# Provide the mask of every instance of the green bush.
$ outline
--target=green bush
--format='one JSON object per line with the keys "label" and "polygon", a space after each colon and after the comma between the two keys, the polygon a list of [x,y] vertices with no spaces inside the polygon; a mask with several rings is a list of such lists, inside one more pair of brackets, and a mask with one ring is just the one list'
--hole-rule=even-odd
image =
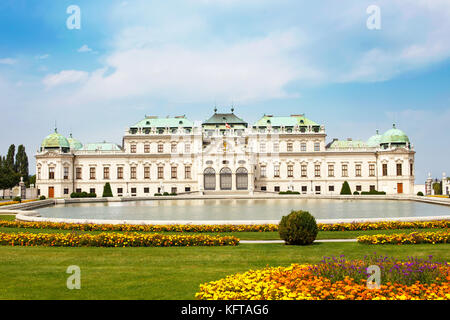
{"label": "green bush", "polygon": [[39,200],[44,200],[47,198],[43,195],[39,197]]}
{"label": "green bush", "polygon": [[155,193],[154,196],[162,196],[162,194],[160,193]]}
{"label": "green bush", "polygon": [[93,198],[97,197],[96,193],[79,192],[74,192],[69,196],[72,198]]}
{"label": "green bush", "polygon": [[280,191],[279,193],[280,195],[287,194],[300,194],[299,192],[295,191],[287,190],[289,191]]}
{"label": "green bush", "polygon": [[283,216],[280,222],[279,226],[279,230],[280,238],[284,240],[287,245],[305,245],[312,244],[316,238],[318,231],[318,227],[315,218],[307,211],[292,211],[289,215]]}
{"label": "green bush", "polygon": [[164,196],[169,196],[169,193],[168,192],[164,192],[163,195]]}
{"label": "green bush", "polygon": [[13,200],[14,201],[21,203],[19,202],[21,202],[21,198],[17,196],[18,197],[14,197]]}
{"label": "green bush", "polygon": [[344,181],[344,182],[341,189],[340,194],[343,195],[351,195],[352,193],[349,185],[347,181]]}
{"label": "green bush", "polygon": [[357,191],[354,191],[353,194],[354,195],[358,195],[361,194]]}
{"label": "green bush", "polygon": [[424,196],[423,192],[419,191],[417,194],[417,196]]}
{"label": "green bush", "polygon": [[384,191],[380,191],[373,190],[369,191],[363,191],[362,190],[361,195],[386,195],[386,192]]}
{"label": "green bush", "polygon": [[177,196],[177,193],[170,193],[170,196]]}
{"label": "green bush", "polygon": [[103,193],[102,197],[113,197],[113,195],[111,187],[109,182],[106,182],[104,186]]}

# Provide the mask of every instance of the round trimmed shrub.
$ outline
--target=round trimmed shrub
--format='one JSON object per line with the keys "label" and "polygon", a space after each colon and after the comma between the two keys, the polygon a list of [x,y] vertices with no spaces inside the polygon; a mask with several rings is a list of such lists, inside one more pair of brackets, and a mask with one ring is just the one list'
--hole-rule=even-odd
{"label": "round trimmed shrub", "polygon": [[44,200],[47,198],[43,195],[41,196],[40,196],[39,200]]}
{"label": "round trimmed shrub", "polygon": [[419,191],[417,194],[417,196],[424,196],[423,192]]}
{"label": "round trimmed shrub", "polygon": [[307,211],[303,211],[292,211],[288,216],[283,216],[280,222],[279,226],[279,230],[280,238],[285,241],[286,245],[308,245],[313,243],[318,233],[318,227],[315,218]]}
{"label": "round trimmed shrub", "polygon": [[359,195],[359,192],[358,191],[354,191],[353,194],[354,195]]}
{"label": "round trimmed shrub", "polygon": [[21,198],[17,196],[13,198],[13,201],[21,203],[19,202],[21,202]]}

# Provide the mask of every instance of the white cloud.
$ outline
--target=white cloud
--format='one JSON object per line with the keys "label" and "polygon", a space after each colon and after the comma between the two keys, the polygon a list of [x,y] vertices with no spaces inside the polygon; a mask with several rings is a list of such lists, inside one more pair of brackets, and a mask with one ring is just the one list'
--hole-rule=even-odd
{"label": "white cloud", "polygon": [[41,60],[43,60],[49,58],[50,55],[48,54],[44,54],[42,55],[36,56],[36,59]]}
{"label": "white cloud", "polygon": [[[198,101],[233,98],[239,101],[255,100],[288,97],[285,86],[293,80],[303,79],[313,81],[321,77],[321,73],[311,68],[306,64],[301,64],[289,55],[289,51],[301,45],[295,34],[290,32],[278,34],[272,34],[262,38],[231,44],[219,43],[200,48],[188,48],[177,45],[169,45],[123,50],[118,50],[106,58],[106,67],[93,72],[80,92],[80,96],[91,99],[120,98],[135,96],[146,96],[171,100]],[[108,69],[114,70],[108,75],[104,75]]]}
{"label": "white cloud", "polygon": [[87,80],[89,73],[84,71],[70,70],[64,70],[56,74],[50,74],[44,77],[43,81],[44,85],[48,88],[59,86],[67,84],[79,83]]}
{"label": "white cloud", "polygon": [[16,63],[17,61],[17,60],[10,58],[4,58],[0,59],[0,64],[12,65]]}
{"label": "white cloud", "polygon": [[84,44],[86,45],[84,45],[77,50],[77,51],[81,53],[90,52],[93,50],[87,46],[89,45]]}

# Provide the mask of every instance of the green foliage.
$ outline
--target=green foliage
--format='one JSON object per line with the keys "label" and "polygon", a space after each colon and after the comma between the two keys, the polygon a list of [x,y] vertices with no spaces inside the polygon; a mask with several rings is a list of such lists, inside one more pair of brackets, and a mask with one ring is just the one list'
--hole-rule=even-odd
{"label": "green foliage", "polygon": [[29,174],[28,165],[29,167],[28,159],[27,155],[25,151],[25,147],[23,145],[19,145],[16,156],[16,159],[14,165],[15,170],[20,177],[23,177],[24,182],[28,184],[29,178]]}
{"label": "green foliage", "polygon": [[417,194],[417,196],[424,196],[423,192],[419,191]]}
{"label": "green foliage", "polygon": [[28,163],[28,159],[23,145],[20,145],[16,156],[15,151],[15,146],[13,143],[9,148],[6,157],[0,157],[0,189],[10,189],[17,185],[20,181],[20,177],[23,177],[25,184],[29,185]]}
{"label": "green foliage", "polygon": [[103,191],[103,195],[101,196],[106,197],[113,197],[113,195],[111,187],[109,182],[106,182]]}
{"label": "green foliage", "polygon": [[16,197],[13,198],[13,201],[21,202],[21,197],[16,196]]}
{"label": "green foliage", "polygon": [[169,196],[169,193],[168,192],[164,192],[163,195],[164,196]]}
{"label": "green foliage", "polygon": [[362,190],[361,195],[386,195],[386,192],[384,191],[370,190],[372,191],[363,191]]}
{"label": "green foliage", "polygon": [[354,195],[358,195],[361,194],[357,191],[354,191],[353,194]]}
{"label": "green foliage", "polygon": [[39,200],[44,200],[47,198],[43,195],[39,197]]}
{"label": "green foliage", "polygon": [[349,185],[347,181],[344,181],[344,182],[341,189],[340,194],[343,195],[351,195],[352,193]]}
{"label": "green foliage", "polygon": [[287,191],[280,191],[279,193],[280,195],[287,194],[299,194],[301,193],[297,191],[293,191],[289,190]]}
{"label": "green foliage", "polygon": [[437,182],[433,183],[432,187],[434,191],[434,194],[437,195],[442,195],[442,182]]}
{"label": "green foliage", "polygon": [[315,218],[307,211],[292,211],[289,215],[283,216],[280,222],[279,226],[279,230],[280,238],[284,240],[287,245],[305,245],[312,244],[316,238],[318,231],[318,227]]}
{"label": "green foliage", "polygon": [[162,196],[162,194],[160,193],[155,193],[154,196]]}
{"label": "green foliage", "polygon": [[74,192],[69,196],[72,198],[94,198],[96,197],[96,193],[79,192]]}

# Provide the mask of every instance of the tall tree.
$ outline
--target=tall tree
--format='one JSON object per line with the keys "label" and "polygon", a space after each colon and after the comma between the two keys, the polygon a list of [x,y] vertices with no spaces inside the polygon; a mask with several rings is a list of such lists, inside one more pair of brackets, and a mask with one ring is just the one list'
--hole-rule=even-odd
{"label": "tall tree", "polygon": [[15,168],[14,158],[15,154],[15,146],[13,143],[9,148],[7,153],[6,160],[6,167],[12,170],[16,169]]}
{"label": "tall tree", "polygon": [[25,183],[28,183],[29,179],[29,172],[28,165],[29,167],[28,158],[25,149],[24,145],[19,145],[17,152],[16,157],[15,165],[16,171],[23,179]]}

